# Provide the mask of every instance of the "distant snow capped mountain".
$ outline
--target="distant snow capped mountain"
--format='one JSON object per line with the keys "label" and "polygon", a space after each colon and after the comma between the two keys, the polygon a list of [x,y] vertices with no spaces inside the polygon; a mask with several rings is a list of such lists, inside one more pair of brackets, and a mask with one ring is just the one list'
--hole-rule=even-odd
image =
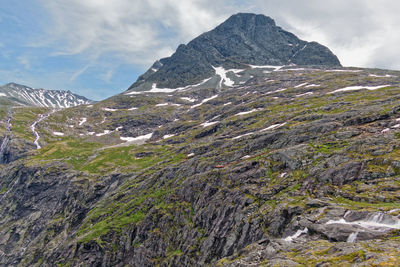
{"label": "distant snow capped mountain", "polygon": [[86,104],[90,104],[95,102],[82,96],[76,95],[69,91],[57,90],[35,89],[26,86],[13,83],[10,83],[0,87],[0,97],[5,98],[16,103],[20,105],[31,106],[47,107],[56,108],[66,108]]}

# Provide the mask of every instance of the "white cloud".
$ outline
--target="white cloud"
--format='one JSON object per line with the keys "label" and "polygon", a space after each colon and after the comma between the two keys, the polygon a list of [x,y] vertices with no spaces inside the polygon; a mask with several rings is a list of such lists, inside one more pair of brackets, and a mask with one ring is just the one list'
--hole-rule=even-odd
{"label": "white cloud", "polygon": [[214,13],[204,1],[189,0],[178,2],[171,0],[150,0],[146,1],[116,0],[112,1],[104,0],[72,0],[68,1],[60,0],[42,0],[43,4],[52,16],[54,24],[48,30],[49,37],[54,43],[61,43],[61,48],[52,54],[55,56],[85,54],[92,62],[107,53],[111,53],[126,62],[136,64],[149,64],[161,57],[169,56],[175,49],[178,43],[182,41],[187,41],[204,31],[208,30],[217,23],[222,21],[224,17]]}
{"label": "white cloud", "polygon": [[308,41],[315,40],[329,47],[337,54],[344,65],[390,67],[400,69],[400,57],[397,51],[397,45],[400,40],[397,27],[400,23],[400,16],[396,13],[400,8],[400,2],[393,0],[338,0],[331,2],[316,0],[301,1],[283,0],[278,1],[270,0],[229,1],[193,0],[178,1],[174,0],[84,0],[42,0],[42,3],[52,16],[53,20],[52,27],[48,29],[47,44],[58,48],[53,55],[79,55],[85,57],[89,64],[93,64],[104,55],[112,55],[122,62],[147,67],[157,59],[170,55],[180,43],[186,43],[203,32],[210,30],[232,14],[240,11],[245,12],[263,13],[275,19],[279,25]]}

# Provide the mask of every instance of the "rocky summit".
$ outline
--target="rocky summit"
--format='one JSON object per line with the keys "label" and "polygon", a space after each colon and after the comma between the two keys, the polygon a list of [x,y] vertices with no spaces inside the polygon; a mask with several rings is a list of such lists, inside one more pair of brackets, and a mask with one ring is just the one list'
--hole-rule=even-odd
{"label": "rocky summit", "polygon": [[[200,86],[196,83],[174,88],[153,86],[145,91],[131,90],[97,103],[57,110],[44,107],[0,108],[0,266],[339,266],[398,266],[400,262],[400,71],[340,67],[334,56],[323,65],[314,64],[320,56],[314,51],[298,65],[283,59],[290,57],[272,53],[276,61],[262,51],[254,49],[254,61],[246,61],[238,55],[234,60],[241,64],[231,66],[227,56],[222,63],[212,62],[213,75],[208,86]],[[267,37],[263,29],[270,26],[272,34],[281,34],[291,40],[297,40],[294,36],[276,28],[271,20],[262,16],[240,14],[232,17],[220,27],[238,30],[240,24],[253,30],[246,33]],[[295,49],[296,43],[291,44],[276,50]],[[208,62],[217,57],[211,49]],[[201,36],[214,35],[216,30]],[[313,64],[303,66],[309,59]]]}
{"label": "rocky summit", "polygon": [[201,35],[185,45],[180,45],[174,54],[170,57],[156,61],[150,69],[140,77],[129,89],[139,91],[149,89],[154,83],[159,88],[176,88],[198,83],[215,75],[215,67],[222,67],[226,69],[242,68],[249,64],[256,65],[312,65],[341,66],[338,58],[327,48],[315,42],[308,42],[301,40],[291,33],[285,31],[276,25],[273,19],[262,15],[240,13],[233,16],[214,29]]}

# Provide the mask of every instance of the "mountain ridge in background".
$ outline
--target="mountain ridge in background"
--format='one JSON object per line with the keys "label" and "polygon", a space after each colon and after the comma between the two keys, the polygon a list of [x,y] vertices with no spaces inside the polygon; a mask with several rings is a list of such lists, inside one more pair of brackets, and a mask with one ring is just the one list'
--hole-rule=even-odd
{"label": "mountain ridge in background", "polygon": [[9,83],[0,87],[0,97],[6,99],[12,103],[16,105],[29,106],[48,107],[53,108],[66,108],[84,104],[91,104],[95,101],[90,100],[85,97],[75,94],[70,91],[60,90],[34,89],[27,86],[14,83]]}

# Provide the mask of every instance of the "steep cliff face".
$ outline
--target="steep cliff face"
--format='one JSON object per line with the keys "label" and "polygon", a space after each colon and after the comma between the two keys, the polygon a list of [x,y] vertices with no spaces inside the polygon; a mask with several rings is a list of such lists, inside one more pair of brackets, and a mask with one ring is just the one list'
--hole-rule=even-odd
{"label": "steep cliff face", "polygon": [[222,67],[229,69],[242,68],[246,65],[287,65],[291,64],[302,65],[313,65],[340,66],[339,60],[329,49],[315,42],[308,42],[301,40],[294,35],[278,27],[272,19],[263,15],[240,13],[231,17],[213,30],[205,33],[194,39],[186,45],[180,45],[174,54],[170,57],[159,60],[128,89],[133,90],[145,90],[151,88],[152,84],[157,84],[158,88],[176,88],[198,83],[213,76],[215,72],[214,67]]}
{"label": "steep cliff face", "polygon": [[58,111],[38,123],[36,128],[42,148],[37,151],[29,126],[42,114],[50,113],[48,109],[16,109],[12,115],[13,140],[31,143],[31,147],[22,158],[2,166],[0,173],[0,207],[1,219],[0,238],[1,264],[23,266],[83,266],[226,265],[230,266],[279,264],[287,266],[312,263],[339,262],[350,264],[386,264],[399,262],[398,251],[399,208],[400,132],[399,72],[363,69],[296,68],[292,66],[278,69],[265,67],[244,69],[238,76],[251,72],[253,77],[240,86],[226,88],[194,88],[166,93],[150,93],[119,95],[97,104]]}

